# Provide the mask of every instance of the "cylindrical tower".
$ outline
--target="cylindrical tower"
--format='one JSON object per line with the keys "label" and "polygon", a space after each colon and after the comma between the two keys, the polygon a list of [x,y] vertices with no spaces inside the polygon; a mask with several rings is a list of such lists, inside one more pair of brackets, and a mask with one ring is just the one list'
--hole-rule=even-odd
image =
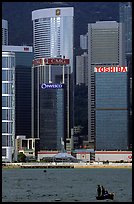
{"label": "cylindrical tower", "polygon": [[73,21],[74,11],[73,7],[68,7],[64,8],[53,8],[36,10],[32,12],[33,28],[33,35],[34,53],[34,57],[35,59],[45,57],[51,57],[53,58],[61,56],[65,56],[65,58],[69,58],[70,60],[71,72],[73,72]]}
{"label": "cylindrical tower", "polygon": [[15,53],[11,52],[2,52],[2,153],[3,159],[8,160],[6,161],[11,161],[12,158],[8,158],[8,155],[12,155],[13,154],[9,154],[9,146],[10,148],[10,152],[12,149],[12,153],[14,152],[14,148],[15,132]]}

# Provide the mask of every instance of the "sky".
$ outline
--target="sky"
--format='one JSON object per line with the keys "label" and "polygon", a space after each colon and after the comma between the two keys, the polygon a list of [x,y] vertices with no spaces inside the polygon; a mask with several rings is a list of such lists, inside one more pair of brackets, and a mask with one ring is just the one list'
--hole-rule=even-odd
{"label": "sky", "polygon": [[32,47],[33,38],[32,33],[33,35],[32,26],[32,11],[34,10],[46,8],[57,7],[64,7],[69,6],[74,7],[74,46],[79,49],[79,38],[81,34],[86,34],[88,29],[88,23],[94,23],[99,20],[117,20],[118,22],[118,6],[119,2],[2,2],[2,18],[8,21],[9,33],[9,45],[31,45]]}

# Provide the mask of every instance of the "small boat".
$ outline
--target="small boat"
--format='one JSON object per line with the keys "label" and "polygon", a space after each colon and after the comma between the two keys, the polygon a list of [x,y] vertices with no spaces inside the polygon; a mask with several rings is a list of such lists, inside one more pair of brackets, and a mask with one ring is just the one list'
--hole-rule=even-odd
{"label": "small boat", "polygon": [[99,200],[111,199],[112,201],[114,198],[114,193],[107,193],[109,194],[105,194],[100,196],[96,196],[96,199]]}

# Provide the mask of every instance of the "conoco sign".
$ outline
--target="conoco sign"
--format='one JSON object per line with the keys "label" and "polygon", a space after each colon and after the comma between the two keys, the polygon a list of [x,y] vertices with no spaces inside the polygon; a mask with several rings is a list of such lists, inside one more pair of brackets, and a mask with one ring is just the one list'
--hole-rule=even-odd
{"label": "conoco sign", "polygon": [[33,64],[34,66],[41,65],[66,65],[70,63],[69,59],[61,58],[41,58],[33,60]]}

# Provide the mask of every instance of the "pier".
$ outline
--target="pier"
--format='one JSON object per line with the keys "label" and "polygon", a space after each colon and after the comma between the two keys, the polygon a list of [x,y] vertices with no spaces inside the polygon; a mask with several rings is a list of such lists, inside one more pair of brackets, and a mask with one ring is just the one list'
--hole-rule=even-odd
{"label": "pier", "polygon": [[61,162],[56,162],[58,163],[54,162],[47,163],[41,162],[36,162],[34,163],[31,162],[27,163],[6,163],[2,164],[2,168],[35,168],[33,169],[40,168],[44,168],[48,169],[53,168],[132,168],[132,163],[113,163],[105,164],[99,163],[101,164],[97,163],[77,163]]}

